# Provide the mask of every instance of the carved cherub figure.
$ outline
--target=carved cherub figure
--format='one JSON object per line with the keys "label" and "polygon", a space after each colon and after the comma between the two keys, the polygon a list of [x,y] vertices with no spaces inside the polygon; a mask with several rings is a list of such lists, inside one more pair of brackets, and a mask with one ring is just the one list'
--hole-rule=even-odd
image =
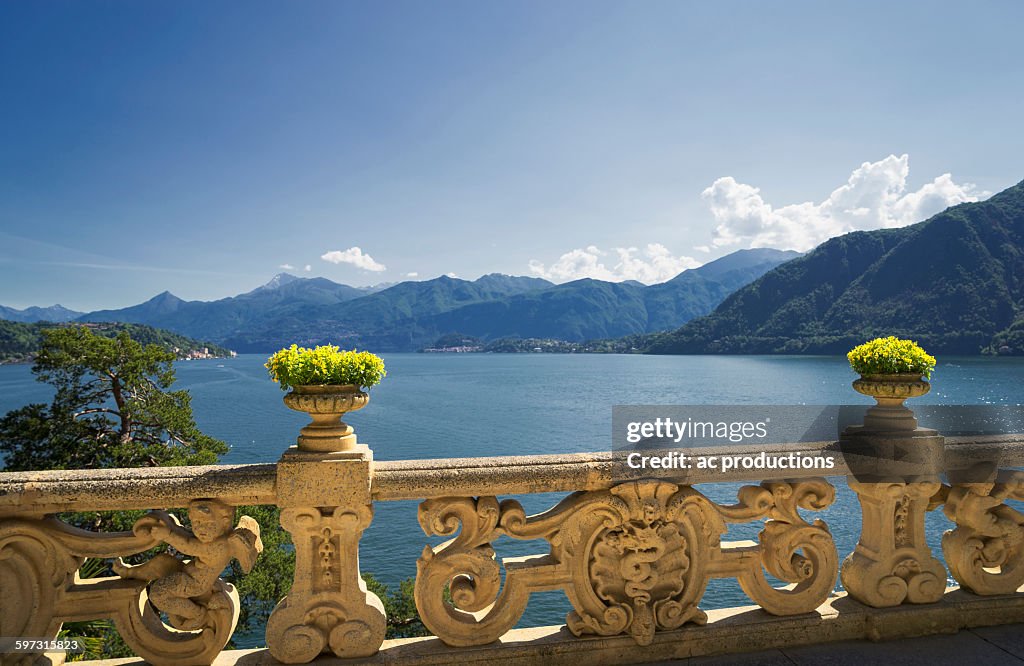
{"label": "carved cherub figure", "polygon": [[217,500],[201,499],[190,502],[188,509],[191,531],[184,528],[174,516],[162,511],[155,511],[137,521],[133,527],[135,534],[160,540],[192,559],[181,560],[165,552],[140,565],[127,565],[119,558],[113,569],[120,577],[151,581],[148,597],[157,609],[166,613],[172,626],[181,630],[196,630],[205,626],[207,611],[223,607],[222,595],[213,594],[220,575],[233,559],[238,560],[246,574],[250,571],[263,548],[259,524],[250,516],[242,516],[233,530],[235,509]]}

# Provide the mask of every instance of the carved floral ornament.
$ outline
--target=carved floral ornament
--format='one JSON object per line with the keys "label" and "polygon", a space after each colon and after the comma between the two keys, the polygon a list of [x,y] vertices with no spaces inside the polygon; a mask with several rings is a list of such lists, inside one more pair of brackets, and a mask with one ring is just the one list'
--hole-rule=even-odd
{"label": "carved floral ornament", "polygon": [[[835,586],[838,558],[832,537],[823,521],[805,522],[796,508],[820,510],[834,502],[834,488],[822,478],[792,482],[769,482],[741,488],[737,505],[719,506],[691,487],[653,480],[624,483],[608,490],[574,493],[548,511],[528,518],[519,502],[491,497],[433,499],[421,503],[419,520],[426,534],[459,535],[437,547],[426,547],[419,561],[415,600],[425,625],[448,645],[476,645],[492,642],[514,626],[524,611],[531,591],[563,589],[574,609],[565,620],[573,634],[614,635],[627,632],[641,645],[650,644],[657,630],[675,629],[688,622],[703,624],[707,616],[697,606],[711,577],[736,577],[747,594],[767,611],[780,616],[811,611],[822,603]],[[503,586],[491,542],[503,535],[522,540],[543,539],[550,543],[549,554],[502,560],[507,573]],[[721,543],[727,523],[747,522],[767,517],[757,545]],[[775,590],[766,578],[766,572],[792,585]],[[444,599],[444,589],[450,590],[451,604]]]}
{"label": "carved floral ornament", "polygon": [[[249,572],[262,548],[259,524],[246,515],[233,527],[235,509],[216,500],[195,500],[188,505],[192,530],[185,529],[175,517],[163,511],[153,511],[135,522],[132,532],[101,534],[72,527],[51,516],[38,519],[0,519],[0,581],[2,585],[0,633],[11,636],[56,636],[63,621],[111,618],[122,638],[136,654],[156,666],[210,664],[228,642],[237,622],[240,607],[237,591],[218,576],[234,558]],[[86,558],[116,559],[113,565],[114,576],[82,579],[77,572]],[[145,551],[163,543],[169,544],[183,558],[164,551],[141,565],[126,565],[121,557]],[[170,626],[161,621],[160,612],[167,614]]]}

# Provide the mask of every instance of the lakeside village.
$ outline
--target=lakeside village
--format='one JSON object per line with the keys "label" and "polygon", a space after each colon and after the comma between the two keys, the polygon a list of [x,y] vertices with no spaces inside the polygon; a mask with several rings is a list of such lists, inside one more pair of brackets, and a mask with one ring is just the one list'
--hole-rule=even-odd
{"label": "lakeside village", "polygon": [[[221,358],[225,358],[223,354],[212,353],[208,347],[204,347],[190,350],[183,350],[177,347],[173,347],[172,350],[176,355],[178,360],[188,361],[193,360]],[[237,352],[230,350],[227,353],[229,358],[233,358],[237,357]]]}
{"label": "lakeside village", "polygon": [[502,338],[489,342],[473,337],[455,333],[441,337],[430,346],[419,350],[420,353],[573,353],[635,353],[639,351],[636,343],[639,336],[628,336],[617,339],[591,340],[583,342],[575,342],[546,338]]}

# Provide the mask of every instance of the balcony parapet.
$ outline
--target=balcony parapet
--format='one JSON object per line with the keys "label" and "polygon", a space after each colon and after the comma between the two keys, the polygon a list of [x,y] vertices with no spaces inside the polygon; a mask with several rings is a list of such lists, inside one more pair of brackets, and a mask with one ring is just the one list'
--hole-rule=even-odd
{"label": "balcony parapet", "polygon": [[[372,520],[374,502],[417,499],[423,532],[451,538],[438,546],[425,546],[417,565],[416,603],[424,623],[446,647],[444,654],[493,652],[508,639],[534,591],[561,589],[573,605],[565,629],[578,641],[630,641],[641,661],[668,658],[645,649],[701,632],[710,615],[698,607],[708,580],[733,577],[764,613],[784,618],[805,616],[828,604],[840,571],[851,602],[874,608],[938,608],[945,594],[946,566],[963,588],[958,595],[1006,599],[1005,621],[1021,622],[1019,587],[1024,581],[1024,519],[1005,502],[1024,498],[1024,475],[1009,470],[987,479],[902,478],[865,480],[843,462],[840,441],[777,445],[775,453],[836,455],[830,478],[848,477],[863,507],[860,543],[842,565],[827,524],[800,513],[827,508],[836,491],[819,469],[793,469],[766,481],[764,469],[692,470],[683,482],[632,468],[612,453],[595,453],[376,462],[366,445],[336,453],[289,451],[277,464],[0,473],[0,636],[54,637],[64,621],[110,617],[135,651],[157,665],[210,663],[227,642],[237,619],[238,601],[225,582],[192,572],[219,570],[233,557],[248,567],[259,552],[259,527],[233,513],[236,506],[271,503],[282,508],[282,522],[295,541],[297,564],[292,593],[278,605],[267,626],[268,659],[303,664],[324,653],[375,660],[384,641],[385,619],[381,602],[364,587],[359,572],[359,538]],[[969,469],[980,463],[1005,469],[1024,466],[1024,435],[945,439],[925,432],[918,437],[939,447],[948,469]],[[151,510],[129,533],[98,534],[66,526],[54,516],[65,511]],[[924,541],[924,512],[941,508],[956,525],[943,539],[944,563],[932,557]],[[163,558],[144,572],[116,565],[121,557],[144,551],[159,543],[171,543],[184,558]],[[493,544],[501,536],[542,542],[544,553],[499,561]],[[570,493],[549,511],[528,517],[519,502],[503,496],[552,492]],[[712,502],[696,486],[721,482],[756,482],[739,488],[735,504]],[[76,573],[85,557],[110,558],[117,576],[82,580]],[[728,523],[762,523],[757,541],[723,542]],[[692,455],[757,454],[765,446],[691,450]],[[165,510],[184,506],[199,513],[190,532]]]}

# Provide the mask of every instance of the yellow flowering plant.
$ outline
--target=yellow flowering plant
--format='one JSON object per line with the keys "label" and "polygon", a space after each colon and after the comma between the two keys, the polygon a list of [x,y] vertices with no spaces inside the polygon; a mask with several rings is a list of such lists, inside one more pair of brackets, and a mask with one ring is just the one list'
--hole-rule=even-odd
{"label": "yellow flowering plant", "polygon": [[300,347],[294,344],[273,354],[265,364],[273,381],[278,382],[284,391],[295,386],[316,385],[353,385],[367,388],[378,384],[386,375],[384,363],[380,357],[368,352],[342,351],[335,345],[318,346],[312,349]]}
{"label": "yellow flowering plant", "polygon": [[936,360],[914,341],[893,336],[873,339],[852,349],[847,356],[852,369],[862,375],[910,373],[908,374],[919,374],[928,378],[936,365]]}

